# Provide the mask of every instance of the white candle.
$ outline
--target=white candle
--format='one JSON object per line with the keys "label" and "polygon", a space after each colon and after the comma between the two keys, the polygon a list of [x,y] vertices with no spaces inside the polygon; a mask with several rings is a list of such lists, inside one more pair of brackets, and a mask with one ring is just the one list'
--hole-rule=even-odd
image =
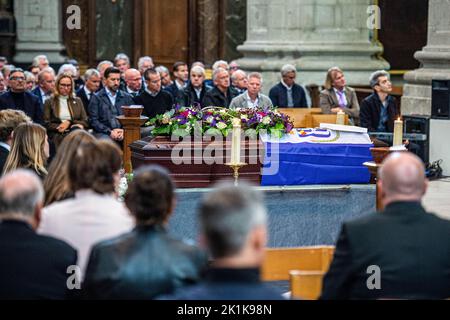
{"label": "white candle", "polygon": [[403,122],[399,117],[394,123],[394,129],[393,144],[394,148],[396,146],[402,146],[403,144]]}
{"label": "white candle", "polygon": [[234,164],[238,164],[242,161],[240,161],[241,135],[241,128],[240,119],[234,119],[233,122],[232,141],[231,152],[231,163]]}

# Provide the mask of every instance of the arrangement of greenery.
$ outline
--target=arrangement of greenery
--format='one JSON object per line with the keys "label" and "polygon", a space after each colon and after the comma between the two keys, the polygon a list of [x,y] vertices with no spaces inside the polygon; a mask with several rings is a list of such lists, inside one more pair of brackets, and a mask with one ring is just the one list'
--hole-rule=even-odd
{"label": "arrangement of greenery", "polygon": [[256,136],[263,130],[269,134],[280,138],[285,134],[290,132],[293,128],[293,123],[287,115],[278,112],[276,108],[266,110],[254,109],[230,109],[215,107],[201,109],[197,106],[185,107],[176,107],[176,108],[149,120],[145,126],[153,126],[152,134],[155,136],[166,135],[183,137],[191,135],[212,135],[216,136],[220,135],[227,137],[233,129],[233,119],[240,118],[242,128],[247,136]]}

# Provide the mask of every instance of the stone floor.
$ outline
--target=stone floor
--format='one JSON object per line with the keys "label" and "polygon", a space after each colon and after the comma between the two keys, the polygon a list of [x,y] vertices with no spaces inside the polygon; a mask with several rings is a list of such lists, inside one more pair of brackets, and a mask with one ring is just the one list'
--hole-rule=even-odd
{"label": "stone floor", "polygon": [[429,188],[423,202],[424,205],[427,210],[435,213],[441,217],[445,218],[450,220],[450,176],[449,178],[439,179],[441,180],[430,181]]}

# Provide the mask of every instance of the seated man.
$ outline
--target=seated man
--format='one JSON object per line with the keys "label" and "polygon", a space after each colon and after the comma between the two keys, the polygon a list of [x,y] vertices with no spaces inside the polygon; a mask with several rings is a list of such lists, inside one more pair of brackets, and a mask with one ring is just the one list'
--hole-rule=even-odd
{"label": "seated man", "polygon": [[360,126],[368,129],[369,132],[393,132],[394,126],[394,122],[400,115],[400,113],[395,100],[390,94],[392,91],[392,86],[389,74],[385,71],[381,70],[373,73],[370,77],[370,85],[375,91],[373,94],[363,100],[361,104],[360,115]]}
{"label": "seated man", "polygon": [[104,83],[105,87],[92,97],[89,106],[89,120],[95,136],[102,139],[109,138],[120,143],[124,138],[124,132],[119,121],[115,118],[123,114],[121,107],[124,106],[129,106],[134,104],[132,97],[126,92],[119,90],[121,70],[111,67],[105,70],[104,76],[105,78]]}
{"label": "seated man", "polygon": [[213,80],[214,86],[211,90],[207,92],[203,100],[203,107],[221,107],[228,108],[232,100],[237,94],[230,86],[230,79],[229,74],[227,70],[220,67],[213,72]]}
{"label": "seated man", "polygon": [[427,188],[423,164],[418,157],[408,152],[393,153],[384,161],[379,173],[378,186],[385,210],[344,224],[337,242],[334,259],[323,281],[322,299],[444,299],[450,297],[450,222],[425,211],[421,204],[421,200]]}
{"label": "seated man", "polygon": [[165,113],[167,111],[171,110],[173,106],[173,102],[172,97],[169,93],[161,89],[161,77],[159,73],[154,69],[147,69],[144,74],[144,77],[147,84],[147,88],[137,96],[134,100],[137,105],[141,105],[144,107],[143,114],[151,119],[155,117],[156,115]]}
{"label": "seated man", "polygon": [[186,103],[184,104],[187,106],[198,105],[202,108],[202,102],[205,95],[207,91],[212,88],[205,84],[205,69],[198,65],[191,68],[190,75],[190,81],[187,86],[185,90]]}
{"label": "seated man", "polygon": [[274,86],[269,92],[269,96],[272,102],[275,107],[286,108],[307,108],[308,104],[306,94],[306,92],[303,87],[295,83],[296,76],[297,72],[295,66],[287,64],[282,67],[281,71],[281,75],[282,79],[280,83]]}
{"label": "seated man", "polygon": [[131,68],[127,70],[126,70],[124,74],[124,79],[126,83],[126,89],[125,91],[133,97],[133,98],[140,94],[140,93],[142,86],[142,78],[140,73],[137,69]]}
{"label": "seated man", "polygon": [[49,237],[38,235],[35,231],[39,224],[41,211],[44,199],[44,190],[38,177],[29,171],[21,169],[6,175],[0,181],[0,220],[0,257],[0,299],[19,299],[23,300],[36,299],[65,299],[69,297],[68,282],[69,274],[67,273],[68,267],[76,265],[77,257],[76,251],[65,242]]}
{"label": "seated man", "polygon": [[242,70],[238,69],[231,74],[231,77],[232,87],[237,93],[239,95],[247,91],[248,87],[248,78],[246,73]]}
{"label": "seated man", "polygon": [[242,94],[233,99],[230,105],[230,109],[242,108],[261,109],[266,110],[273,107],[272,103],[269,97],[260,93],[262,86],[262,74],[255,72],[249,74],[248,79],[248,90]]}
{"label": "seated man", "polygon": [[186,106],[186,102],[185,91],[189,77],[189,72],[188,65],[184,62],[176,62],[173,66],[173,74],[175,78],[172,84],[164,89],[171,94],[175,105]]}
{"label": "seated man", "polygon": [[223,185],[206,196],[200,208],[200,221],[202,237],[213,259],[205,278],[200,284],[180,290],[172,298],[184,300],[282,300],[281,292],[261,282],[259,269],[263,262],[267,240],[267,215],[263,200],[260,192],[250,186],[241,184],[238,188],[231,185]]}
{"label": "seated man", "polygon": [[0,110],[11,109],[20,110],[24,112],[36,123],[43,124],[43,108],[38,97],[31,93],[26,91],[26,80],[24,71],[21,69],[13,69],[10,74],[9,83],[10,87],[10,91],[5,93],[0,96]]}
{"label": "seated man", "polygon": [[166,170],[156,166],[147,166],[136,171],[125,198],[125,202],[136,221],[136,228],[132,231],[110,240],[103,241],[93,247],[90,257],[83,288],[88,299],[137,299],[148,300],[162,294],[166,294],[181,286],[194,283],[199,280],[201,271],[206,265],[206,255],[196,248],[174,239],[167,234],[166,227],[174,208],[175,200],[174,185]]}
{"label": "seated man", "polygon": [[336,114],[340,111],[345,112],[349,117],[351,125],[359,125],[359,105],[355,90],[347,86],[343,71],[337,67],[333,67],[328,70],[325,83],[325,89],[320,94],[320,106],[324,114]]}

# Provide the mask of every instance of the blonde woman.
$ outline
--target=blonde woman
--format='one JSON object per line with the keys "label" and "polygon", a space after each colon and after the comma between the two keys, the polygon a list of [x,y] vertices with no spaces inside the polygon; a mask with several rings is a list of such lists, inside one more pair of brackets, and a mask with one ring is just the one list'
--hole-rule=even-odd
{"label": "blonde woman", "polygon": [[6,161],[3,174],[8,173],[20,168],[29,169],[33,171],[43,180],[47,174],[46,163],[49,156],[49,148],[48,139],[45,128],[38,124],[32,123],[22,123],[13,131],[13,141],[10,152]]}
{"label": "blonde woman", "polygon": [[337,67],[333,67],[328,70],[325,83],[325,88],[320,94],[320,106],[324,114],[336,114],[341,110],[348,115],[352,124],[357,125],[359,124],[359,115],[360,109],[356,94],[354,90],[346,85],[346,80],[343,71]]}
{"label": "blonde woman", "polygon": [[80,145],[95,141],[95,137],[83,130],[76,130],[65,137],[60,145],[55,157],[52,161],[49,168],[47,176],[44,181],[45,199],[44,207],[53,203],[73,197],[74,193],[70,185],[68,174],[68,166],[70,162],[74,157]]}
{"label": "blonde woman", "polygon": [[66,73],[64,73],[57,76],[55,92],[54,96],[46,101],[44,107],[44,119],[45,127],[47,128],[50,140],[53,142],[56,148],[59,146],[65,135],[67,135],[71,130],[78,129],[86,129],[88,126],[88,119],[81,99],[75,96],[74,91],[74,84],[72,76]]}

